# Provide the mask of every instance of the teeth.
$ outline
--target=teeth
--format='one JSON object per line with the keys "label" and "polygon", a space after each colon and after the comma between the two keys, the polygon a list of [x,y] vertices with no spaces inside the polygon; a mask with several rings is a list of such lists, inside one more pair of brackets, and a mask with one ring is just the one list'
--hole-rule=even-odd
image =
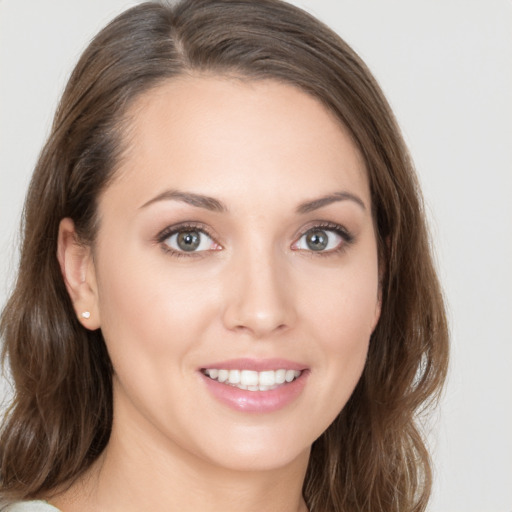
{"label": "teeth", "polygon": [[275,372],[273,371],[264,371],[259,373],[259,385],[262,386],[271,386],[275,385]]}
{"label": "teeth", "polygon": [[286,382],[290,382],[294,380],[295,376],[295,372],[292,370],[287,370],[285,376],[285,378]]}
{"label": "teeth", "polygon": [[220,382],[224,382],[227,380],[228,380],[229,375],[229,371],[227,370],[218,370],[218,381]]}
{"label": "teeth", "polygon": [[229,373],[228,382],[231,384],[239,384],[240,382],[240,371],[238,370],[230,370]]}
{"label": "teeth", "polygon": [[[241,384],[247,386],[257,386],[259,383],[259,377],[258,372],[254,371],[246,370],[242,370],[241,373]],[[210,376],[211,378],[211,373]]]}
{"label": "teeth", "polygon": [[282,384],[285,382],[286,378],[286,370],[282,369],[276,371],[276,375],[275,380],[276,380],[276,384]]}
{"label": "teeth", "polygon": [[219,370],[215,369],[211,369],[210,371],[209,369],[209,375],[212,379],[216,379],[219,375]]}
{"label": "teeth", "polygon": [[275,370],[268,370],[259,372],[248,370],[205,369],[204,374],[215,380],[246,390],[253,391],[266,391],[278,387],[286,382],[290,383],[301,375],[301,371],[281,369]]}

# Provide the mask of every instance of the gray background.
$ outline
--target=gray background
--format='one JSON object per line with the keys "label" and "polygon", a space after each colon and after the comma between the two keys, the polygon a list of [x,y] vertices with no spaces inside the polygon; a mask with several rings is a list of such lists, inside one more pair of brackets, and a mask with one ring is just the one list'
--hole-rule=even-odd
{"label": "gray background", "polygon": [[[422,182],[438,258],[438,264],[449,307],[452,336],[452,363],[448,385],[440,410],[429,427],[435,467],[435,494],[429,510],[436,512],[512,512],[512,102],[512,2],[508,0],[304,0],[296,2],[329,24],[361,54],[377,77],[394,108],[412,152]],[[113,15],[138,2],[122,0],[0,0],[0,306],[5,302],[16,268],[17,227],[25,191],[34,163],[48,131],[56,104],[70,70],[88,41]],[[6,396],[9,387],[3,382],[0,392]]]}

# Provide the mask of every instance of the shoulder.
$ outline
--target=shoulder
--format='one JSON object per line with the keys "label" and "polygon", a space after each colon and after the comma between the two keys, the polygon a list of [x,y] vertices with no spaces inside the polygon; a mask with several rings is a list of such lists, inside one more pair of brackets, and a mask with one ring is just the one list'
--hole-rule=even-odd
{"label": "shoulder", "polygon": [[60,512],[59,510],[46,502],[37,500],[39,501],[22,501],[9,504],[4,506],[0,505],[0,512]]}

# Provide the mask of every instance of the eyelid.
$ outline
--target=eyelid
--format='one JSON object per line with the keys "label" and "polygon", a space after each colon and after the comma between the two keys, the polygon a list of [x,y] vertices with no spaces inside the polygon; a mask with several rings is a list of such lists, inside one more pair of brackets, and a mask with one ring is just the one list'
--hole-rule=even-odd
{"label": "eyelid", "polygon": [[[158,233],[155,238],[155,242],[159,244],[164,251],[178,257],[199,257],[204,256],[204,253],[220,250],[223,248],[216,240],[216,236],[213,234],[208,226],[200,222],[192,221],[185,221],[172,225],[168,226]],[[185,232],[187,231],[196,231],[202,233],[211,239],[215,243],[217,247],[213,249],[197,251],[190,251],[190,252],[178,250],[171,247],[165,243],[170,237],[181,232]]]}
{"label": "eyelid", "polygon": [[299,234],[296,235],[295,240],[292,245],[292,248],[306,235],[310,232],[316,230],[332,231],[343,239],[342,243],[340,243],[338,247],[329,250],[317,251],[305,249],[294,249],[296,250],[314,254],[320,256],[325,256],[345,250],[355,241],[355,236],[346,228],[342,225],[328,221],[313,221],[301,230]]}
{"label": "eyelid", "polygon": [[[222,250],[222,245],[217,240],[217,236],[213,234],[209,226],[197,221],[185,221],[173,225],[167,226],[156,235],[155,242],[159,244],[165,252],[170,253],[178,257],[203,257],[207,252]],[[346,228],[343,225],[329,221],[312,221],[302,228],[300,232],[296,234],[292,246],[293,250],[306,252],[321,256],[340,252],[348,248],[355,240],[355,236]],[[209,237],[217,246],[215,249],[188,252],[176,250],[164,242],[173,235],[187,230],[194,231],[198,231]],[[343,241],[336,248],[327,250],[317,251],[305,249],[293,248],[303,237],[313,230],[319,230],[332,231],[342,238]]]}

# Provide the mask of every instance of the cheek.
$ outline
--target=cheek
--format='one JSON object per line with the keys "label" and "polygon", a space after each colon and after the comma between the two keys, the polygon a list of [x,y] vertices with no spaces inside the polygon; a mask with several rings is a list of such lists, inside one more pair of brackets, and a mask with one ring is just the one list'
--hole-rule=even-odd
{"label": "cheek", "polygon": [[[331,348],[342,347],[339,340],[344,340],[346,344],[359,344],[361,339],[367,340],[372,333],[379,311],[378,271],[376,258],[368,257],[366,262],[358,261],[346,265],[335,271],[330,271],[329,275],[313,278],[306,284],[308,291],[304,290],[297,293],[307,298],[302,305],[304,315],[312,319],[317,327],[334,346]],[[315,281],[318,285],[314,286]]]}
{"label": "cheek", "polygon": [[369,251],[366,256],[359,254],[360,258],[348,262],[337,270],[330,272],[330,277],[321,279],[318,275],[317,282],[324,283],[324,287],[311,287],[308,301],[303,304],[302,316],[309,319],[310,337],[316,336],[317,344],[315,357],[322,362],[318,365],[323,369],[320,375],[311,376],[318,380],[318,387],[330,399],[328,408],[318,409],[317,414],[326,418],[325,429],[346,404],[362,373],[366,360],[370,337],[374,328],[379,309],[378,284],[378,266],[374,251]]}
{"label": "cheek", "polygon": [[312,309],[312,318],[316,318],[316,323],[320,337],[324,355],[330,360],[325,362],[338,376],[342,375],[346,386],[350,387],[355,385],[363,369],[374,322],[377,301],[376,292],[372,287],[363,288],[360,280],[353,288],[345,279],[337,288],[333,290],[329,301],[325,301],[316,311]]}
{"label": "cheek", "polygon": [[109,251],[109,257],[101,260],[102,264],[99,270],[99,303],[101,319],[101,328],[114,365],[136,363],[161,361],[170,354],[179,359],[198,338],[198,333],[211,314],[211,299],[202,287],[200,281],[188,278],[181,272],[169,272],[168,268],[147,258],[143,258],[135,251],[126,251],[122,254],[117,254],[107,247],[104,251]]}
{"label": "cheek", "polygon": [[181,272],[165,272],[163,267],[146,259],[143,265],[140,257],[131,258],[126,252],[121,260],[109,259],[110,263],[103,265],[99,279],[100,291],[101,328],[114,369],[114,392],[117,414],[129,423],[134,419],[148,418],[160,425],[169,425],[176,416],[187,417],[186,404],[182,397],[195,392],[190,379],[191,371],[194,367],[194,357],[200,349],[206,330],[206,324],[211,321],[214,301],[205,291],[198,280],[192,280]]}

